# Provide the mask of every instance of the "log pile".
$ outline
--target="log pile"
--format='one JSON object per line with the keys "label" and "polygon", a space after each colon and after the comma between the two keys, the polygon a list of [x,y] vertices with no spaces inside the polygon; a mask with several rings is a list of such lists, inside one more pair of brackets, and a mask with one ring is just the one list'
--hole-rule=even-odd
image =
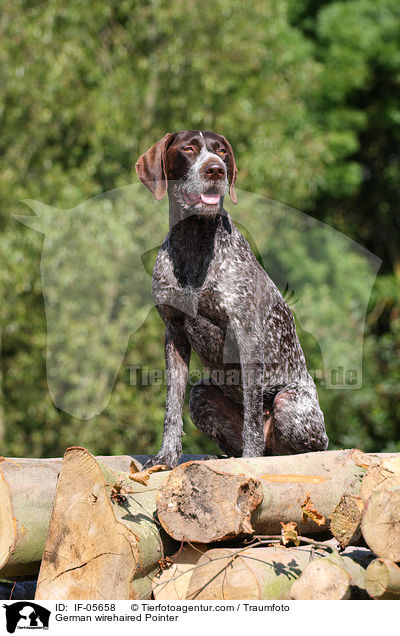
{"label": "log pile", "polygon": [[17,584],[15,590],[24,590],[21,580],[37,578],[36,599],[159,599],[178,600],[227,599],[400,599],[400,455],[366,454],[358,450],[330,451],[280,457],[209,459],[191,459],[169,472],[164,466],[143,471],[144,457],[95,457],[82,447],[67,449],[63,459],[35,460],[3,459],[0,463],[0,578]]}
{"label": "log pile", "polygon": [[[350,451],[334,451],[293,456],[250,459],[232,459],[202,462],[189,462],[171,472],[157,495],[158,518],[168,534],[185,545],[203,546],[203,551],[196,560],[195,553],[190,554],[192,566],[183,573],[180,552],[172,558],[173,568],[162,573],[153,589],[154,597],[181,599],[297,599],[400,598],[399,572],[400,510],[399,492],[400,456],[368,455],[355,449]],[[204,549],[204,544],[228,544],[234,540],[241,542],[240,547]],[[185,579],[184,589],[174,589],[174,584],[180,578]],[[362,545],[355,551],[350,547]]]}

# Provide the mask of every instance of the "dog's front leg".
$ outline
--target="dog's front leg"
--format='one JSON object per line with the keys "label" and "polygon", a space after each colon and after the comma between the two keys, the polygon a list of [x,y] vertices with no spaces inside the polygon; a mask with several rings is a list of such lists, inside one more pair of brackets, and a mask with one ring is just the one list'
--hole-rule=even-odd
{"label": "dog's front leg", "polygon": [[243,397],[244,419],[242,432],[243,446],[242,457],[256,457],[263,456],[265,447],[263,415],[263,365],[258,362],[253,363],[245,362],[241,364],[241,369],[243,392]]}
{"label": "dog's front leg", "polygon": [[264,353],[257,330],[253,320],[253,330],[248,322],[247,326],[241,322],[232,324],[235,334],[236,345],[240,360],[242,386],[243,390],[243,403],[244,417],[242,433],[243,445],[242,457],[252,457],[263,456],[265,447],[263,413],[263,391]]}
{"label": "dog's front leg", "polygon": [[176,325],[169,321],[166,326],[165,341],[165,354],[167,377],[167,392],[162,445],[157,455],[146,463],[145,468],[158,464],[164,464],[171,468],[177,465],[182,451],[182,442],[183,426],[182,413],[187,383],[191,349],[188,341],[183,331],[182,325]]}

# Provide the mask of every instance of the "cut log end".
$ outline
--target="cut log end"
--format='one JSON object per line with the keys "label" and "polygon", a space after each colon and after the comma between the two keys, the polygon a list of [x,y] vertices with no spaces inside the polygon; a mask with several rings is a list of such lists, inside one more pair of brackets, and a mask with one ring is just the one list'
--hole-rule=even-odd
{"label": "cut log end", "polygon": [[370,549],[379,557],[396,562],[400,561],[400,488],[393,488],[393,489],[374,491],[370,497],[366,505],[363,515],[361,527],[363,536]]}
{"label": "cut log end", "polygon": [[155,600],[184,600],[186,597],[192,574],[198,561],[208,547],[203,544],[197,546],[193,545],[185,545],[174,555],[169,560],[170,567],[157,574],[153,581],[153,593]]}
{"label": "cut log end", "polygon": [[138,557],[138,548],[135,536],[116,519],[100,468],[93,456],[83,449],[69,449],[65,456],[57,488],[57,492],[37,587],[36,599],[58,598],[63,599],[130,598],[130,583],[133,578]]}
{"label": "cut log end", "polygon": [[291,590],[291,598],[294,600],[342,600],[350,598],[350,578],[343,568],[326,559],[318,559],[311,562],[307,565],[299,579],[293,583]]}
{"label": "cut log end", "polygon": [[370,597],[377,599],[400,600],[400,567],[396,564],[388,560],[382,559],[375,559],[368,567],[366,573],[366,590]]}
{"label": "cut log end", "polygon": [[344,548],[350,545],[357,545],[361,537],[361,524],[363,507],[363,503],[361,497],[354,495],[350,495],[344,494],[332,514],[330,528],[333,535],[338,541],[341,547]]}
{"label": "cut log end", "polygon": [[364,477],[361,488],[360,495],[365,505],[373,491],[379,490],[386,490],[400,487],[400,463],[398,455],[382,459],[381,463],[376,463],[371,466]]}
{"label": "cut log end", "polygon": [[179,467],[172,472],[157,496],[157,508],[159,520],[166,532],[175,539],[193,542],[208,543],[229,537],[252,533],[253,529],[250,522],[251,514],[263,499],[261,484],[257,479],[239,474],[220,473],[207,465],[193,462]]}
{"label": "cut log end", "polygon": [[207,551],[198,561],[190,579],[186,600],[241,600],[245,599],[266,600],[288,599],[292,583],[301,573],[309,558],[309,550],[281,548],[258,547],[241,550],[229,548],[218,548]]}

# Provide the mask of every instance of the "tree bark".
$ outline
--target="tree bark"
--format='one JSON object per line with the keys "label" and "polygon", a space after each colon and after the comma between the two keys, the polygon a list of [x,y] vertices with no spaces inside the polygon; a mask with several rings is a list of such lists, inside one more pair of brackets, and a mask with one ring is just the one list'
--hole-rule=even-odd
{"label": "tree bark", "polygon": [[61,467],[61,460],[57,459],[48,460],[24,459],[4,459],[0,463],[0,574],[2,578],[37,574],[39,569],[53,501],[55,487],[58,473]]}
{"label": "tree bark", "polygon": [[151,577],[159,567],[158,561],[176,549],[176,544],[161,531],[155,516],[155,499],[156,491],[167,476],[166,472],[153,473],[146,486],[130,480],[127,473],[122,475],[122,489],[113,490],[121,475],[96,460],[89,452],[82,448],[71,448],[65,454],[57,487],[35,598],[40,599],[115,599],[148,598],[151,593]]}
{"label": "tree bark", "polygon": [[[192,461],[175,468],[164,483],[157,496],[157,510],[159,519],[167,533],[177,540],[206,543],[252,533],[267,535],[281,533],[281,522],[295,521],[300,534],[308,534],[328,530],[331,516],[343,495],[359,495],[361,481],[367,469],[364,453],[348,450],[310,453],[292,456],[212,460],[200,462]],[[317,523],[304,509],[308,497],[311,501],[311,507],[325,518]]]}
{"label": "tree bark", "polygon": [[365,506],[361,526],[363,536],[370,549],[379,557],[395,562],[400,561],[400,488],[390,488],[386,490],[377,490],[372,493]]}
{"label": "tree bark", "polygon": [[391,561],[383,559],[375,559],[368,567],[366,573],[366,589],[370,597],[377,599],[383,599],[400,600],[400,567]]}

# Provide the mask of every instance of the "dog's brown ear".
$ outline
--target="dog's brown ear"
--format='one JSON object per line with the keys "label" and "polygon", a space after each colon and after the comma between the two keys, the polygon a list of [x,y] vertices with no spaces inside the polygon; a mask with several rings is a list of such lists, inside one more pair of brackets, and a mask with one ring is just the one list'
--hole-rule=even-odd
{"label": "dog's brown ear", "polygon": [[166,152],[173,135],[167,133],[159,142],[148,149],[145,153],[140,156],[135,165],[136,172],[139,178],[152,193],[155,199],[159,200],[163,198],[167,191],[166,160]]}
{"label": "dog's brown ear", "polygon": [[237,199],[235,189],[235,184],[238,176],[238,172],[234,156],[233,150],[231,145],[225,137],[221,135],[221,136],[225,143],[228,149],[229,166],[228,167],[228,180],[230,187],[230,196],[233,203],[237,205]]}

